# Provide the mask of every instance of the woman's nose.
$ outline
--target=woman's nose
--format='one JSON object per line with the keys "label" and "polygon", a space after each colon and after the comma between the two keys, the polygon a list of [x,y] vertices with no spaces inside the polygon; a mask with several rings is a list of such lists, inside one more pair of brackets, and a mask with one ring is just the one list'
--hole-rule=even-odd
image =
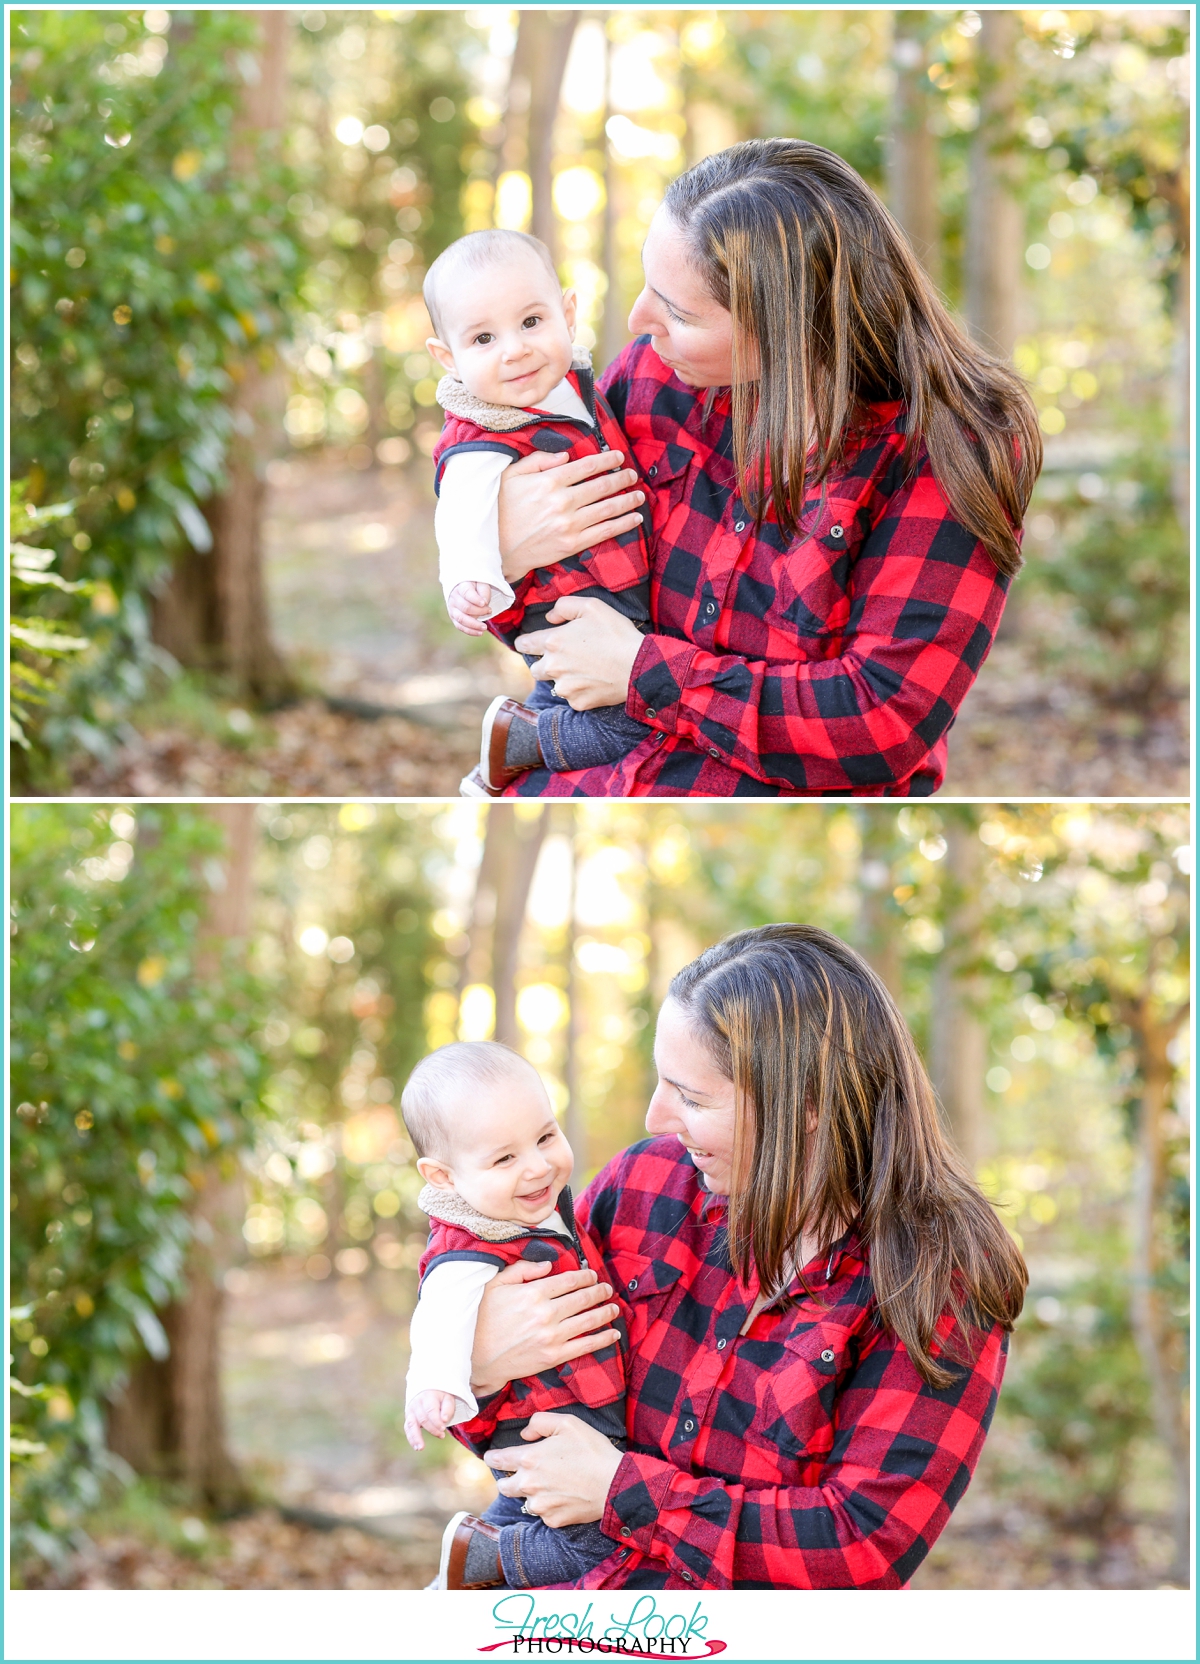
{"label": "woman's nose", "polygon": [[648,1132],[655,1136],[664,1136],[679,1132],[682,1128],[682,1124],[672,1108],[661,1087],[655,1090],[649,1105],[646,1118],[646,1127]]}
{"label": "woman's nose", "polygon": [[648,291],[644,288],[635,301],[628,319],[628,327],[631,334],[649,333],[653,334],[662,333],[661,327],[655,317]]}

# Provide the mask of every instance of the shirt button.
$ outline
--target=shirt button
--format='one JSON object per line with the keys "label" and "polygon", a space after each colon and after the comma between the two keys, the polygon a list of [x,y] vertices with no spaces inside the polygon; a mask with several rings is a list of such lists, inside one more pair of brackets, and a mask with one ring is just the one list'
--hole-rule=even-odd
{"label": "shirt button", "polygon": [[717,1350],[724,1349],[727,1343],[725,1339],[721,1339],[717,1341]]}
{"label": "shirt button", "polygon": [[822,1361],[828,1363],[833,1362],[835,1354],[832,1349],[826,1349],[822,1351],[821,1356]]}
{"label": "shirt button", "polygon": [[684,1422],[684,1430],[689,1433],[693,1431],[695,1425],[693,1420],[689,1419]]}
{"label": "shirt button", "polygon": [[628,1558],[631,1551],[626,1548],[619,1550],[619,1557],[622,1561]]}
{"label": "shirt button", "polygon": [[692,1574],[686,1571],[681,1573],[682,1579],[689,1584],[694,1581]]}
{"label": "shirt button", "polygon": [[651,719],[656,718],[658,714],[657,710],[654,708],[647,707],[646,716]]}
{"label": "shirt button", "polygon": [[707,750],[710,757],[715,759],[719,759],[721,754],[718,748],[714,747],[711,747]]}
{"label": "shirt button", "polygon": [[706,606],[705,610],[706,614],[711,615],[717,611],[716,606],[714,602],[709,602]]}
{"label": "shirt button", "polygon": [[636,1291],[638,1284],[638,1279],[634,1278],[627,1285],[630,1292]]}
{"label": "shirt button", "polygon": [[657,465],[652,465],[648,471],[648,477],[653,478],[657,476]]}
{"label": "shirt button", "polygon": [[830,538],[839,539],[844,536],[844,530],[841,524],[835,524],[830,530]]}
{"label": "shirt button", "polygon": [[620,1534],[624,1539],[632,1535],[631,1528],[622,1526]]}
{"label": "shirt button", "polygon": [[746,523],[744,520],[740,520],[735,523],[735,531],[741,533],[745,528]]}

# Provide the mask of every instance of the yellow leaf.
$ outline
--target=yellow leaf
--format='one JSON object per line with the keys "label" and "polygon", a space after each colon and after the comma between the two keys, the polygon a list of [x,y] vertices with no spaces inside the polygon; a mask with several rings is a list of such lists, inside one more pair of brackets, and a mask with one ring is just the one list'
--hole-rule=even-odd
{"label": "yellow leaf", "polygon": [[178,1081],[171,1077],[167,1077],[159,1080],[158,1085],[160,1090],[164,1096],[173,1101],[180,1099],[183,1095],[183,1088]]}
{"label": "yellow leaf", "polygon": [[252,313],[245,309],[237,311],[236,315],[248,339],[253,341],[259,333],[257,324]]}
{"label": "yellow leaf", "polygon": [[193,150],[186,150],[177,154],[172,165],[172,174],[178,182],[186,182],[193,178],[201,167],[203,158],[200,152]]}
{"label": "yellow leaf", "polygon": [[149,956],[138,965],[137,978],[140,986],[147,989],[156,986],[162,979],[168,966],[165,958],[158,956]]}

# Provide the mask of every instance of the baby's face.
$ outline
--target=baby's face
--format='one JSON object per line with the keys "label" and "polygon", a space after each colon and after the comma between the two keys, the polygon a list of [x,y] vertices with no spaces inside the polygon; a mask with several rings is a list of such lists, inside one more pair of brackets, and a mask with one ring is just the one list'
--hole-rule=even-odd
{"label": "baby's face", "polygon": [[488,266],[481,271],[463,270],[448,280],[438,303],[447,340],[430,339],[427,349],[442,367],[457,374],[471,393],[488,403],[516,407],[536,407],[564,377],[571,365],[575,315],[574,292],[564,293],[536,255],[519,252],[510,260]]}
{"label": "baby's face", "polygon": [[534,1226],[549,1218],[573,1168],[573,1153],[556,1121],[540,1080],[522,1074],[480,1093],[464,1095],[446,1107],[446,1119],[452,1131],[452,1146],[444,1161],[424,1157],[417,1165],[428,1182],[455,1190],[478,1212],[489,1218]]}

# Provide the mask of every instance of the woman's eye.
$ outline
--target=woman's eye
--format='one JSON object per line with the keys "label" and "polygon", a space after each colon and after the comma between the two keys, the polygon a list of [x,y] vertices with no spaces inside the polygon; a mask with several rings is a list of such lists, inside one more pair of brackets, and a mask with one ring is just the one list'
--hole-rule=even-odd
{"label": "woman's eye", "polygon": [[681,316],[668,306],[666,309],[669,320],[682,325],[685,321]]}
{"label": "woman's eye", "polygon": [[680,1096],[682,1104],[690,1109],[700,1109],[701,1107],[698,1103],[692,1100],[681,1093]]}

